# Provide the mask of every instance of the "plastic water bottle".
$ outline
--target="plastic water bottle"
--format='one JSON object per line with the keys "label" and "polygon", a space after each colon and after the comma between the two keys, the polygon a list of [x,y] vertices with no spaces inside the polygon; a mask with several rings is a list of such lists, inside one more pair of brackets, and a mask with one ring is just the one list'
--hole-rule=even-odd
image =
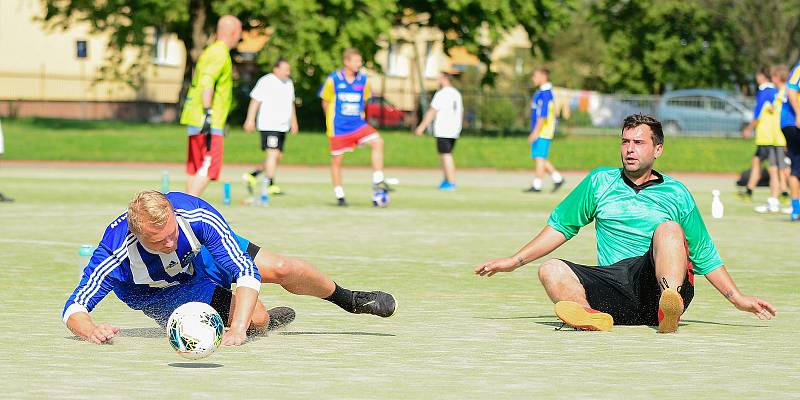
{"label": "plastic water bottle", "polygon": [[269,205],[269,186],[267,181],[263,181],[262,184],[261,192],[260,197],[258,204],[263,207],[268,207]]}
{"label": "plastic water bottle", "polygon": [[231,185],[229,181],[225,181],[223,187],[223,202],[226,206],[231,204]]}
{"label": "plastic water bottle", "polygon": [[94,247],[90,245],[82,245],[80,248],[78,253],[79,257],[79,261],[80,265],[79,266],[81,274],[82,275],[84,269],[89,263],[94,250]]}
{"label": "plastic water bottle", "polygon": [[724,207],[722,202],[720,198],[720,190],[713,190],[712,193],[713,198],[712,203],[712,217],[716,219],[722,218],[724,214]]}
{"label": "plastic water bottle", "polygon": [[165,169],[163,172],[162,170],[161,188],[161,192],[165,194],[169,192],[169,172]]}

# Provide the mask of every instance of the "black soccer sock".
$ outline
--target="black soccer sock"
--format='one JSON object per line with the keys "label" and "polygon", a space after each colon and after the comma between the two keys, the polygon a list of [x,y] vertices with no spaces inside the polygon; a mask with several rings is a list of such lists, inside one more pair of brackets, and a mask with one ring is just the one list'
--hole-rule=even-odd
{"label": "black soccer sock", "polygon": [[753,192],[753,190],[749,188],[746,188],[746,193],[748,196],[752,196]]}
{"label": "black soccer sock", "polygon": [[323,299],[333,303],[337,305],[344,310],[352,313],[354,309],[353,296],[352,291],[347,289],[343,288],[334,282],[335,286],[334,292],[329,296]]}
{"label": "black soccer sock", "polygon": [[251,176],[256,177],[263,172],[263,170],[259,168],[258,168],[249,173]]}

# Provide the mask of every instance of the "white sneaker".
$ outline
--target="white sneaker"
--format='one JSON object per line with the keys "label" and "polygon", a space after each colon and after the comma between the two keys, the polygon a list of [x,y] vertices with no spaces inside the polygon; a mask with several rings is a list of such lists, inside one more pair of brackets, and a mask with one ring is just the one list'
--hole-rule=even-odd
{"label": "white sneaker", "polygon": [[789,208],[784,208],[780,210],[782,214],[791,215],[793,210],[790,206]]}
{"label": "white sneaker", "polygon": [[754,211],[761,214],[772,213],[779,213],[781,210],[779,206],[780,205],[770,204],[762,204],[764,205],[759,205],[755,207],[754,206]]}

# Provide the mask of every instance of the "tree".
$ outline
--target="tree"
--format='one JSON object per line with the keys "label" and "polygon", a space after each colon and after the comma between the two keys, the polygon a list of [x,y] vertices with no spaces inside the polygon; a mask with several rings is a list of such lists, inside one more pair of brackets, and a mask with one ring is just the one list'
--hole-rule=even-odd
{"label": "tree", "polygon": [[734,42],[730,40],[732,28],[728,20],[714,15],[698,1],[668,0],[600,0],[592,6],[593,17],[607,42],[603,65],[603,82],[606,90],[636,93],[660,93],[671,87],[730,87],[744,79],[736,64],[736,50]]}

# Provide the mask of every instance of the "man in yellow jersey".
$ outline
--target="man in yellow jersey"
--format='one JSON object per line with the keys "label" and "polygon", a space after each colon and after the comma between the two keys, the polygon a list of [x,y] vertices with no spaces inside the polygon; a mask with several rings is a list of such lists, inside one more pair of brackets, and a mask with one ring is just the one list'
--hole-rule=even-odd
{"label": "man in yellow jersey", "polygon": [[755,137],[756,151],[753,157],[750,177],[744,192],[740,195],[745,199],[750,201],[754,189],[760,178],[761,172],[761,166],[764,161],[768,162],[769,184],[771,193],[766,205],[755,207],[757,212],[769,212],[776,213],[780,211],[780,204],[778,198],[780,191],[780,170],[785,168],[785,139],[780,131],[779,123],[773,105],[778,90],[770,80],[770,71],[766,68],[762,68],[756,74],[756,80],[759,85],[756,97],[756,103],[752,122],[743,129],[743,137],[748,138],[752,135],[755,127]]}
{"label": "man in yellow jersey", "polygon": [[542,182],[545,172],[550,174],[554,185],[553,192],[557,191],[564,183],[563,178],[548,159],[550,144],[554,136],[556,124],[555,107],[552,85],[549,81],[549,70],[545,68],[539,68],[533,73],[533,84],[539,88],[533,96],[531,104],[531,132],[528,139],[531,144],[531,157],[534,161],[536,166],[535,177],[531,187],[525,192],[540,192],[542,188]]}
{"label": "man in yellow jersey", "polygon": [[208,185],[209,181],[218,179],[222,165],[224,145],[224,129],[232,101],[232,61],[229,53],[240,41],[242,30],[241,22],[234,16],[227,15],[220,18],[217,25],[216,41],[205,49],[199,58],[193,76],[192,85],[187,94],[182,113],[180,123],[187,126],[189,137],[187,165],[188,178],[186,192],[195,196],[200,196]]}

